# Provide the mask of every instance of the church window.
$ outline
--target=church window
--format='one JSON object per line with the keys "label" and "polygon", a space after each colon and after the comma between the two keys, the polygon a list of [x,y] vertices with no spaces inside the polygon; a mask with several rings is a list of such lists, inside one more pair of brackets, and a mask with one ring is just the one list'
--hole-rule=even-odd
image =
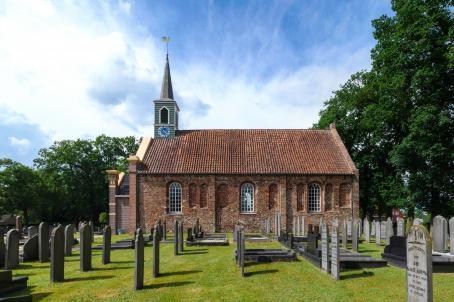
{"label": "church window", "polygon": [[252,184],[250,183],[246,183],[241,186],[241,212],[246,213],[250,213],[254,211],[254,188]]}
{"label": "church window", "polygon": [[320,186],[317,184],[312,184],[309,186],[308,203],[308,211],[311,212],[320,212]]}
{"label": "church window", "polygon": [[170,184],[169,189],[169,213],[181,213],[181,199],[182,191],[181,186],[178,182],[174,182]]}
{"label": "church window", "polygon": [[207,186],[206,184],[202,184],[200,188],[200,208],[204,208],[207,207]]}
{"label": "church window", "polygon": [[167,108],[165,107],[160,110],[160,121],[162,124],[166,124],[169,123],[169,112]]}

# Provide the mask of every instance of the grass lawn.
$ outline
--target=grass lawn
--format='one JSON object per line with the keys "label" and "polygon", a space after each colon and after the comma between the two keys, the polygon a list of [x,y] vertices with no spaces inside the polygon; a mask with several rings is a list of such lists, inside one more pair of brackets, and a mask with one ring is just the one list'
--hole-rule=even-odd
{"label": "grass lawn", "polygon": [[[181,301],[339,301],[406,301],[405,270],[393,267],[363,270],[345,271],[341,272],[341,281],[335,281],[306,260],[299,258],[297,262],[285,262],[247,265],[245,269],[246,277],[242,278],[240,272],[233,259],[234,243],[227,247],[185,247],[185,255],[173,257],[173,244],[161,244],[161,270],[162,276],[156,279],[152,279],[152,248],[148,245],[145,250],[145,290],[133,291],[134,257],[134,250],[114,250],[111,254],[112,263],[108,265],[101,265],[101,251],[93,251],[93,271],[83,273],[79,271],[79,253],[75,251],[74,256],[65,258],[65,282],[58,284],[49,284],[49,263],[21,263],[19,268],[13,271],[15,276],[24,275],[29,276],[29,287],[27,291],[32,293],[35,301]],[[434,274],[434,301],[454,301],[454,274]],[[360,251],[378,257],[383,247],[379,249],[373,243],[360,245]],[[258,247],[279,247],[279,243],[247,243],[247,248]],[[113,236],[112,241],[127,237],[123,236]],[[94,244],[102,242],[99,236]]]}

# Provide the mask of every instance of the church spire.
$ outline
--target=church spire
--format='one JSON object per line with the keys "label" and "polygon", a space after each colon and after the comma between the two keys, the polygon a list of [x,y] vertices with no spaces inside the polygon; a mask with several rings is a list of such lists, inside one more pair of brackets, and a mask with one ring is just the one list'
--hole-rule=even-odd
{"label": "church spire", "polygon": [[161,91],[160,99],[174,99],[173,94],[173,90],[172,86],[170,70],[168,56],[168,52],[166,55],[166,63],[165,67],[164,74]]}

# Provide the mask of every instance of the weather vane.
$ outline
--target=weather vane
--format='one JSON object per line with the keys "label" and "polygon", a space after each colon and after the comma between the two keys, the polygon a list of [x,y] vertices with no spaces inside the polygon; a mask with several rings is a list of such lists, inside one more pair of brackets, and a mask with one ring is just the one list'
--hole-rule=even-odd
{"label": "weather vane", "polygon": [[166,48],[167,54],[168,56],[168,45],[170,41],[170,37],[166,36],[164,36],[160,39],[166,44]]}

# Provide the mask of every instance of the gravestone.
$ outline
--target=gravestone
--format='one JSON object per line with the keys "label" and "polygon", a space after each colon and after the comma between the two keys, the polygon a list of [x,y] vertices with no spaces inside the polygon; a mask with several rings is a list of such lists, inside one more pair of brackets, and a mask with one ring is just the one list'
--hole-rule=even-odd
{"label": "gravestone", "polygon": [[0,232],[0,267],[4,267],[5,263],[6,250],[6,246],[4,240],[4,236],[1,230]]}
{"label": "gravestone", "polygon": [[111,236],[112,234],[111,227],[107,225],[107,226],[104,227],[103,232],[102,254],[102,264],[108,264],[112,261],[110,261],[111,247]]}
{"label": "gravestone", "polygon": [[39,225],[38,231],[39,237],[39,261],[42,262],[48,262],[49,260],[49,227],[47,223],[42,221]]}
{"label": "gravestone", "polygon": [[362,221],[360,218],[357,222],[358,224],[358,238],[361,238],[363,230]]}
{"label": "gravestone", "polygon": [[328,229],[327,225],[324,223],[322,224],[321,235],[321,253],[322,257],[321,262],[321,266],[322,270],[328,273],[329,273],[329,240]]}
{"label": "gravestone", "polygon": [[134,284],[134,288],[135,290],[139,290],[143,288],[144,278],[144,242],[143,233],[141,229],[142,228],[138,228],[136,232],[135,241],[135,265]]}
{"label": "gravestone", "polygon": [[[153,235],[153,273],[152,273],[154,278],[155,278],[159,277],[159,273],[160,269],[159,270],[160,260],[160,237],[156,229]],[[191,229],[190,227],[189,230]]]}
{"label": "gravestone", "polygon": [[292,227],[292,235],[293,233],[296,237],[296,216],[293,216]]}
{"label": "gravestone", "polygon": [[[162,235],[161,233],[160,236],[161,240],[167,240],[167,225],[165,220],[163,223]],[[153,235],[154,237],[154,234]]]}
{"label": "gravestone", "polygon": [[359,226],[358,221],[354,221],[352,227],[352,249],[354,252],[358,252],[358,240]]}
{"label": "gravestone", "polygon": [[390,240],[391,236],[394,236],[393,231],[393,225],[392,221],[390,217],[388,217],[386,223],[386,245],[388,245],[390,244]]}
{"label": "gravestone", "polygon": [[449,239],[448,228],[448,223],[446,219],[444,219],[443,222],[443,228],[445,236],[444,237],[444,251],[447,251],[449,249],[448,246]]}
{"label": "gravestone", "polygon": [[300,218],[300,232],[301,236],[303,236],[304,237],[306,233],[305,230],[305,218],[306,217],[302,216]]}
{"label": "gravestone", "polygon": [[90,271],[92,268],[92,258],[91,237],[91,233],[90,226],[87,224],[82,224],[80,231],[80,269],[82,272],[86,271]]}
{"label": "gravestone", "polygon": [[364,227],[364,231],[365,241],[368,243],[370,243],[370,225],[368,219],[366,218],[368,217],[364,218],[364,223],[363,221]]}
{"label": "gravestone", "polygon": [[88,223],[90,230],[91,241],[93,244],[94,240],[94,226],[92,221],[89,221],[89,225]]}
{"label": "gravestone", "polygon": [[277,224],[276,225],[277,230],[276,231],[276,235],[279,239],[281,236],[281,218],[280,213],[276,213]]}
{"label": "gravestone", "polygon": [[7,232],[6,237],[6,242],[5,263],[5,270],[9,270],[13,268],[15,268],[19,266],[19,245],[20,235],[18,230],[16,229],[11,229]]}
{"label": "gravestone", "polygon": [[332,226],[340,227],[339,226],[339,221],[338,217],[334,217],[332,221]]}
{"label": "gravestone", "polygon": [[331,275],[334,279],[338,280],[340,276],[340,255],[339,238],[339,234],[337,226],[333,226],[332,228],[331,235],[331,266],[330,271],[331,269]]}
{"label": "gravestone", "polygon": [[65,236],[63,227],[60,225],[53,229],[51,237],[51,252],[50,275],[50,280],[52,283],[57,282],[64,282],[64,271],[65,241]]}
{"label": "gravestone", "polygon": [[[19,233],[20,232],[22,231],[22,221],[21,216],[17,215],[16,218],[16,231],[17,229]],[[20,236],[20,233],[19,234]]]}
{"label": "gravestone", "polygon": [[376,232],[375,229],[376,225],[376,221],[374,220],[373,219],[371,226],[371,236],[376,236]]}
{"label": "gravestone", "polygon": [[375,224],[375,237],[376,245],[379,246],[381,245],[381,225],[380,221],[376,221]]}
{"label": "gravestone", "polygon": [[405,236],[404,233],[404,219],[399,217],[398,219],[397,217],[397,236],[401,236],[401,237]]}
{"label": "gravestone", "polygon": [[179,252],[183,253],[184,249],[184,229],[183,222],[182,220],[179,224],[179,233],[178,237],[179,243],[178,242]]}
{"label": "gravestone", "polygon": [[413,221],[413,225],[421,225],[423,221],[419,218],[415,218]]}
{"label": "gravestone", "polygon": [[241,276],[244,277],[245,258],[245,236],[243,230],[240,230],[239,234],[240,238],[239,243],[240,241],[240,254],[239,259],[240,257],[239,263],[240,261],[240,266]]}
{"label": "gravestone", "polygon": [[302,236],[300,232],[301,228],[300,227],[300,219],[297,215],[296,220],[296,232],[295,236]]}
{"label": "gravestone", "polygon": [[38,234],[38,228],[35,226],[30,226],[27,228],[28,238],[30,238],[34,236],[34,235]]}
{"label": "gravestone", "polygon": [[[179,240],[178,236],[179,232],[179,224],[177,220],[175,220],[174,225],[174,256],[177,256],[178,254],[179,249],[178,244],[179,246]],[[197,219],[197,223],[196,226],[198,224],[198,220]],[[196,234],[197,234],[197,230],[196,229]],[[197,239],[197,235],[196,236]]]}
{"label": "gravestone", "polygon": [[443,217],[439,215],[433,218],[432,236],[433,240],[433,251],[443,253],[445,249],[446,234],[445,229],[446,219]]}
{"label": "gravestone", "polygon": [[410,228],[407,238],[407,301],[412,302],[433,301],[432,280],[432,243],[428,232],[422,225],[415,225]]}
{"label": "gravestone", "polygon": [[272,230],[271,225],[271,217],[268,217],[267,221],[268,219],[268,234],[272,233],[271,232],[271,228]]}
{"label": "gravestone", "polygon": [[454,255],[454,217],[451,217],[449,221],[449,225],[450,239],[450,254],[453,255]]}
{"label": "gravestone", "polygon": [[380,227],[380,231],[381,239],[385,239],[386,241],[386,221],[381,221]]}
{"label": "gravestone", "polygon": [[342,244],[345,250],[346,248],[347,250],[347,243],[348,245],[347,238],[348,240],[347,231],[347,224],[345,220],[344,220],[343,224],[342,239]]}
{"label": "gravestone", "polygon": [[36,234],[29,238],[28,238],[23,247],[23,254],[22,258],[24,262],[29,261],[34,261],[39,260],[39,238],[38,234]]}
{"label": "gravestone", "polygon": [[66,226],[64,230],[65,242],[65,256],[71,256],[72,254],[72,249],[74,242],[74,225],[70,224]]}
{"label": "gravestone", "polygon": [[352,234],[352,221],[353,220],[349,219],[347,221],[347,237],[351,236]]}

